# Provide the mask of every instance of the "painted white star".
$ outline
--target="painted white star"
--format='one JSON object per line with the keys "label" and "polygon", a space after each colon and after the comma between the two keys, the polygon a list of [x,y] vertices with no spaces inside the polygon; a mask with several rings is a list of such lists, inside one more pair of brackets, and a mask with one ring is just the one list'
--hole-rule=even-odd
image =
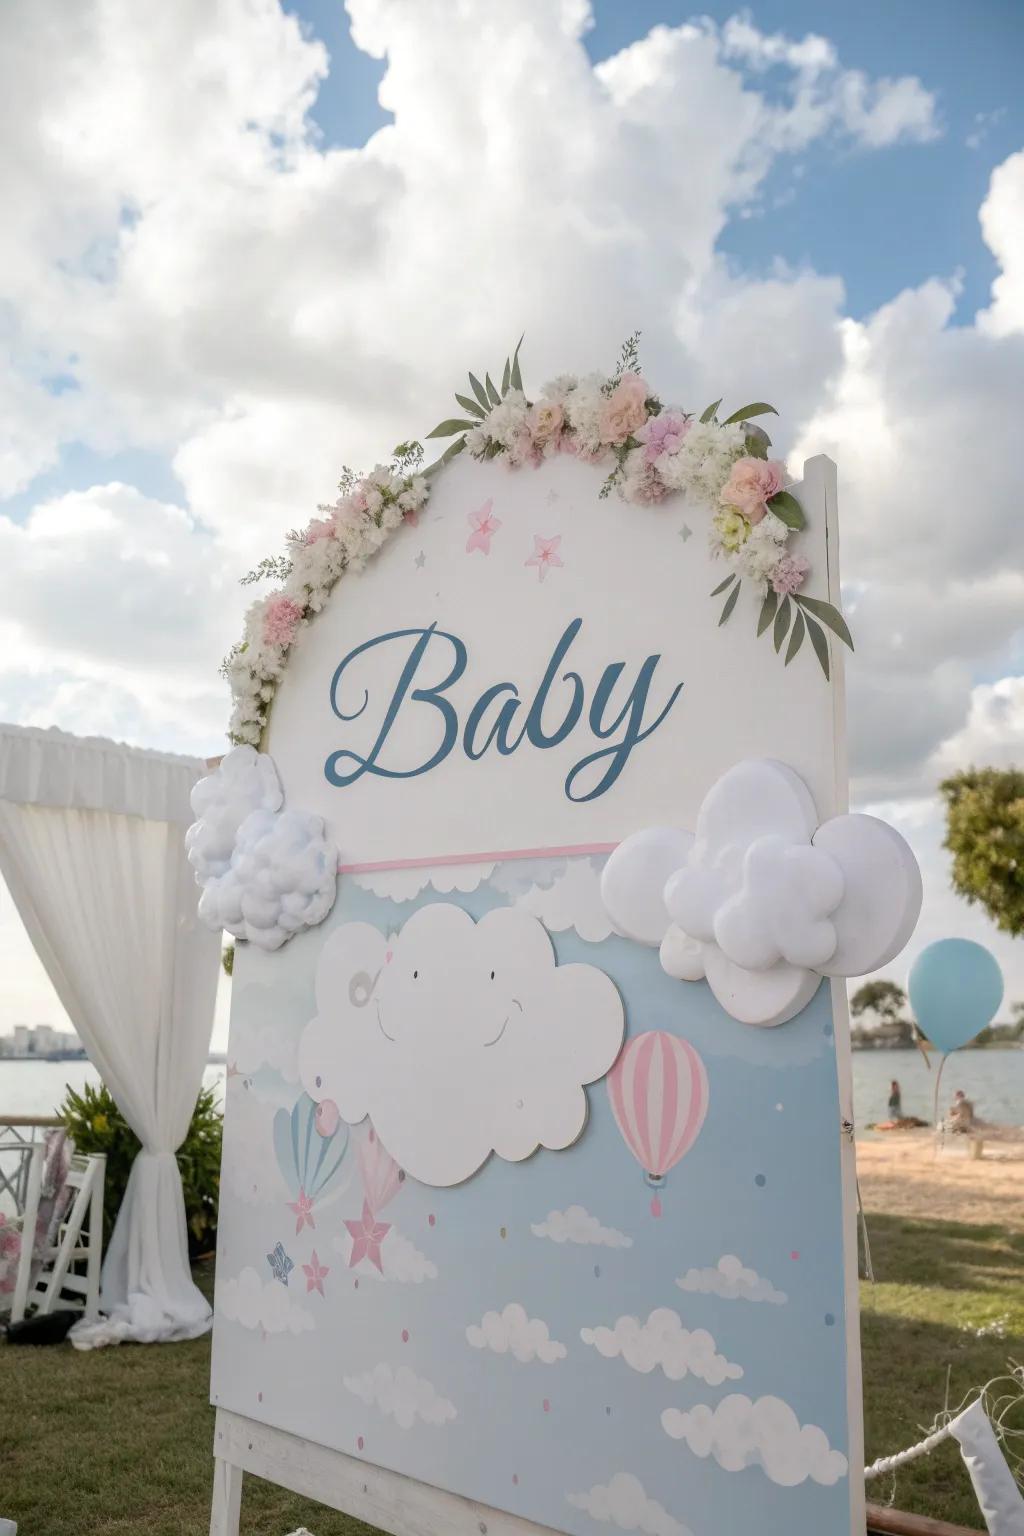
{"label": "painted white star", "polygon": [[679,535],[685,543],[692,534],[692,530],[685,523],[679,531]]}
{"label": "painted white star", "polygon": [[421,550],[414,560],[414,564],[417,569],[421,569],[425,566],[426,558],[425,553]]}

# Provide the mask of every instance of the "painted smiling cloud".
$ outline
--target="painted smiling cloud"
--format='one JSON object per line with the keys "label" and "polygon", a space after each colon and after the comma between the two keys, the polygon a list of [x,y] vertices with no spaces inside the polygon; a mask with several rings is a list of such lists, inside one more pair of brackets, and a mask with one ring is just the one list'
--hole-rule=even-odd
{"label": "painted smiling cloud", "polygon": [[605,1076],[620,1051],[624,1028],[623,1005],[613,982],[600,970],[580,963],[557,967],[548,934],[535,918],[515,909],[494,909],[477,923],[458,906],[436,902],[417,911],[390,941],[371,925],[356,923],[340,926],[323,947],[316,975],[317,1016],[305,1028],[298,1051],[303,1087],[319,1105],[318,1127],[328,1135],[339,1117],[354,1125],[369,1115],[384,1146],[406,1172],[428,1185],[451,1186],[471,1176],[493,1151],[509,1161],[521,1161],[540,1146],[560,1150],[578,1139],[588,1115],[584,1085]]}

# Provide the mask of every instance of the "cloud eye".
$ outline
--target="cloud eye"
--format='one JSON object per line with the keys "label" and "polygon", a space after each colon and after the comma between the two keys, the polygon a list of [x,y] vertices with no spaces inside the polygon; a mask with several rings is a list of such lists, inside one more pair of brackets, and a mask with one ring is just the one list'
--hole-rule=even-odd
{"label": "cloud eye", "polygon": [[414,970],[413,973],[413,980],[418,979],[419,974],[418,970]]}
{"label": "cloud eye", "polygon": [[490,973],[490,980],[493,981],[495,980],[495,974],[496,974],[494,970],[493,969]]}

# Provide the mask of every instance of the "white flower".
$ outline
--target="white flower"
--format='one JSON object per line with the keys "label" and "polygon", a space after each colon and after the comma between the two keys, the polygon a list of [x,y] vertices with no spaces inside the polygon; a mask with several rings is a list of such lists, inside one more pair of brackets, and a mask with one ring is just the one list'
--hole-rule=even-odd
{"label": "white flower", "polygon": [[595,373],[582,378],[567,395],[564,404],[570,424],[578,436],[580,448],[586,453],[595,453],[601,449],[600,415],[605,401],[603,390],[607,381],[602,375]]}
{"label": "white flower", "polygon": [[465,433],[466,450],[475,458],[481,458],[486,451],[490,443],[490,435],[485,423],[471,428]]}
{"label": "white flower", "polygon": [[522,390],[510,390],[501,402],[493,408],[486,419],[487,432],[491,438],[500,442],[507,448],[527,425],[528,406],[525,395]]}

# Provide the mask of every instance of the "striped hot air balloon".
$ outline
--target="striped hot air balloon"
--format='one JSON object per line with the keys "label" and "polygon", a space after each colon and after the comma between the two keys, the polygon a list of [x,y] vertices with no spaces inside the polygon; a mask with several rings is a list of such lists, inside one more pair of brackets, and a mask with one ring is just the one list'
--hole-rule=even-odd
{"label": "striped hot air balloon", "polygon": [[379,1140],[371,1124],[365,1138],[359,1144],[358,1155],[366,1201],[371,1211],[376,1214],[386,1206],[397,1193],[405,1177],[404,1173],[390,1156]]}
{"label": "striped hot air balloon", "polygon": [[[628,1041],[606,1080],[610,1102],[621,1134],[655,1192],[663,1185],[667,1172],[691,1149],[702,1127],[708,1107],[708,1079],[701,1057],[689,1042],[663,1031],[648,1031]],[[650,1202],[653,1216],[661,1216],[661,1202],[657,1191]]]}

